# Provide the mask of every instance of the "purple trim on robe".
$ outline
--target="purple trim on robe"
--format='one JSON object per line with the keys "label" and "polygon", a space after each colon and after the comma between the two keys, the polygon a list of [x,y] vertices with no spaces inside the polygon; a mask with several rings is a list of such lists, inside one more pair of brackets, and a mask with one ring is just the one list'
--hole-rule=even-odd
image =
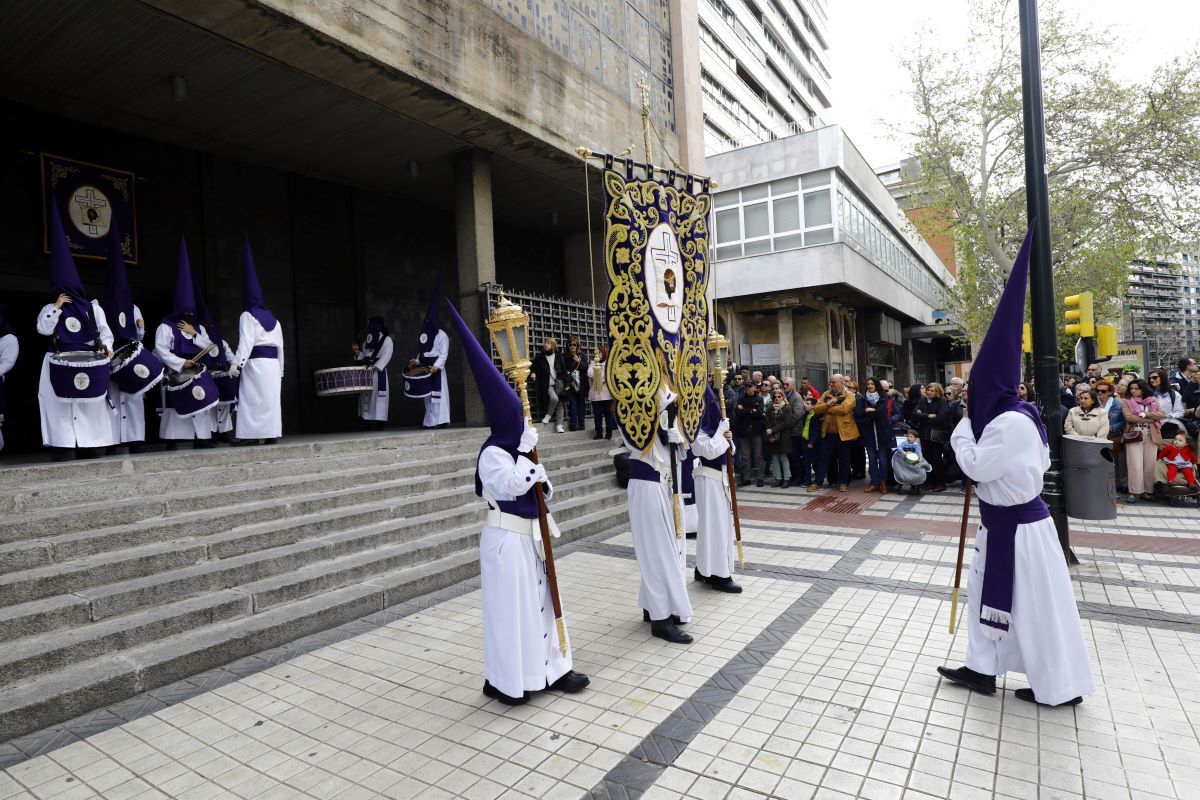
{"label": "purple trim on robe", "polygon": [[253,346],[248,357],[250,359],[260,358],[265,359],[277,359],[279,354],[277,346],[271,345],[257,345]]}
{"label": "purple trim on robe", "polygon": [[684,505],[695,505],[696,501],[694,475],[694,460],[690,457],[685,457],[681,465],[681,492],[684,498]]}
{"label": "purple trim on robe", "polygon": [[1015,576],[1015,539],[1018,525],[1035,523],[1050,517],[1050,512],[1043,499],[1039,496],[1023,504],[1012,506],[995,506],[980,500],[981,525],[987,530],[987,547],[980,613],[980,621],[988,638],[1000,640],[1007,638],[1012,620],[1011,616]]}
{"label": "purple trim on robe", "polygon": [[[530,488],[525,494],[512,501],[493,501],[501,512],[527,519],[535,519],[540,516],[531,478]],[[528,457],[513,448],[507,448],[488,439],[480,451],[481,456],[483,450],[490,446],[498,447],[510,455],[515,461],[521,457]],[[477,466],[475,475],[476,489],[476,495],[483,497],[483,489]]]}
{"label": "purple trim on robe", "polygon": [[723,472],[725,472],[727,468],[727,460],[724,454],[716,458],[710,459],[701,457],[700,460],[703,466]]}
{"label": "purple trim on robe", "polygon": [[629,458],[629,476],[630,480],[638,480],[661,484],[662,482],[662,475],[653,467],[645,462],[635,458]]}

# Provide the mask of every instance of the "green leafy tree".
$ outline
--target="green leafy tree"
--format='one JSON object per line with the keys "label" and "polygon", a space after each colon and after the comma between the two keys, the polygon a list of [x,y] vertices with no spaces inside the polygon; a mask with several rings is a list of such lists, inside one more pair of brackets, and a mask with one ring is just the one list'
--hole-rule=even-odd
{"label": "green leafy tree", "polygon": [[[1095,293],[1097,321],[1117,321],[1131,262],[1139,252],[1167,249],[1164,243],[1195,240],[1200,217],[1200,52],[1159,66],[1147,82],[1127,81],[1113,69],[1109,55],[1114,38],[1110,31],[1091,29],[1081,20],[1066,16],[1055,0],[1040,2],[1041,48],[1055,289],[1059,297],[1087,290]],[[915,130],[901,131],[915,139],[921,174],[916,189],[923,206],[946,209],[957,249],[959,280],[946,302],[973,342],[980,342],[1026,229],[1020,50],[1017,5],[1011,0],[971,0],[971,34],[966,42],[950,44],[926,34],[918,37],[905,60],[918,117]],[[928,228],[946,224],[944,216],[928,215],[918,224]],[[1066,350],[1069,344],[1060,327],[1060,343]]]}

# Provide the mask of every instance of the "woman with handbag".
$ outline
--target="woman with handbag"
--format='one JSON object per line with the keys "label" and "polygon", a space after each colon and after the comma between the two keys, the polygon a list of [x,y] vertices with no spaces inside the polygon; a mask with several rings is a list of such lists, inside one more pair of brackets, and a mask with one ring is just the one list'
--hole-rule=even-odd
{"label": "woman with handbag", "polygon": [[1155,464],[1161,439],[1161,421],[1166,416],[1160,408],[1157,399],[1145,380],[1137,379],[1130,382],[1128,390],[1130,396],[1123,402],[1126,426],[1123,438],[1127,462],[1129,495],[1126,502],[1133,505],[1139,497],[1145,500],[1152,499],[1151,489],[1153,485]]}
{"label": "woman with handbag", "polygon": [[565,389],[570,431],[584,430],[586,414],[585,410],[589,387],[587,372],[588,362],[582,351],[579,340],[575,337],[570,337],[564,358],[566,374],[565,379]]}
{"label": "woman with handbag", "polygon": [[772,399],[766,410],[766,441],[770,454],[771,471],[777,482],[775,488],[785,488],[789,485],[791,478],[789,457],[791,453],[791,430],[793,426],[794,418],[791,407],[782,388],[775,388],[773,392]]}

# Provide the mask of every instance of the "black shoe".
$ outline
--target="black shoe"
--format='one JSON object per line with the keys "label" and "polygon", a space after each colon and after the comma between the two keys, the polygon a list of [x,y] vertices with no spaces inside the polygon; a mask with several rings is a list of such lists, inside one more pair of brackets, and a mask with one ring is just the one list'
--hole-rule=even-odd
{"label": "black shoe", "polygon": [[694,569],[694,581],[701,583],[709,583],[709,578],[701,574],[698,569]]}
{"label": "black shoe", "polygon": [[592,436],[593,440],[600,440],[604,437],[602,433],[598,431],[596,431],[593,437]]}
{"label": "black shoe", "polygon": [[756,483],[756,487],[760,487],[760,488],[764,486],[764,480],[760,478],[761,479],[758,479]]}
{"label": "black shoe", "polygon": [[143,453],[145,446],[143,442],[137,442],[135,443],[130,443],[128,447],[128,454],[138,454]]}
{"label": "black shoe", "polygon": [[[682,622],[678,616],[674,614],[670,616],[670,620],[673,624],[678,625],[687,624]],[[651,620],[648,612],[643,608],[643,622],[651,622]]]}
{"label": "black shoe", "polygon": [[663,639],[671,643],[684,644],[688,644],[693,641],[693,637],[679,630],[675,623],[668,619],[651,621],[651,631],[653,636]]}
{"label": "black shoe", "polygon": [[611,440],[613,434],[613,430],[608,430],[606,433],[604,438],[607,440]]}
{"label": "black shoe", "polygon": [[994,694],[996,690],[995,683],[995,676],[981,674],[964,666],[953,670],[946,667],[937,667],[938,673],[951,682],[988,695]]}
{"label": "black shoe", "polygon": [[745,487],[751,485],[751,481],[748,479],[743,479],[738,481],[738,487]]}
{"label": "black shoe", "polygon": [[443,423],[436,426],[437,428],[442,429],[451,428],[450,423]]}
{"label": "black shoe", "polygon": [[178,446],[177,442],[173,441],[169,441],[166,445],[166,451],[173,452],[178,450]]}
{"label": "black shoe", "polygon": [[255,439],[235,439],[231,444],[236,447],[255,446],[259,445],[259,440]]}
{"label": "black shoe", "polygon": [[110,446],[104,449],[104,456],[113,456],[117,455],[117,448],[114,444],[114,446]]}
{"label": "black shoe", "polygon": [[269,438],[262,440],[262,445],[273,445],[277,443],[277,438]]}
{"label": "black shoe", "polygon": [[101,450],[101,448],[78,448],[76,454],[76,459],[94,459],[98,458]]}
{"label": "black shoe", "polygon": [[742,593],[742,587],[734,582],[731,577],[715,577],[709,577],[708,582],[711,588],[717,591],[734,594]]}
{"label": "black shoe", "polygon": [[586,675],[572,671],[569,671],[547,687],[550,689],[557,690],[567,693],[577,693],[581,691],[590,684],[590,679]]}
{"label": "black shoe", "polygon": [[52,448],[51,457],[52,461],[59,463],[74,460],[75,454],[73,450],[69,448]]}
{"label": "black shoe", "polygon": [[517,706],[525,704],[528,699],[527,692],[520,697],[514,697],[504,694],[494,687],[486,679],[483,688],[483,693],[487,696],[509,706]]}
{"label": "black shoe", "polygon": [[1065,702],[1053,705],[1042,703],[1036,700],[1033,690],[1030,688],[1022,688],[1016,690],[1015,694],[1017,698],[1022,700],[1040,705],[1051,707],[1065,707],[1077,705],[1081,703],[1083,698],[1079,696]]}
{"label": "black shoe", "polygon": [[210,439],[195,439],[193,445],[193,449],[211,449],[216,447],[215,443]]}

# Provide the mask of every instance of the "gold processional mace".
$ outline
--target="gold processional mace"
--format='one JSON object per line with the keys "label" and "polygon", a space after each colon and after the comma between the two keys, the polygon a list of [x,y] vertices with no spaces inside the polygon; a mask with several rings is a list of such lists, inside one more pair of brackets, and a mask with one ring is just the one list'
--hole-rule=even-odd
{"label": "gold processional mace", "polygon": [[[495,308],[491,311],[486,324],[496,350],[499,354],[506,377],[514,383],[520,397],[522,412],[527,424],[533,424],[526,384],[530,374],[532,363],[529,357],[528,337],[529,317],[518,305],[512,303],[501,293]],[[567,650],[567,639],[553,555],[543,484],[539,481],[534,487],[537,502],[547,581],[550,592],[557,630],[560,650],[565,657]],[[529,458],[534,465],[539,463],[537,449],[535,447]]]}

